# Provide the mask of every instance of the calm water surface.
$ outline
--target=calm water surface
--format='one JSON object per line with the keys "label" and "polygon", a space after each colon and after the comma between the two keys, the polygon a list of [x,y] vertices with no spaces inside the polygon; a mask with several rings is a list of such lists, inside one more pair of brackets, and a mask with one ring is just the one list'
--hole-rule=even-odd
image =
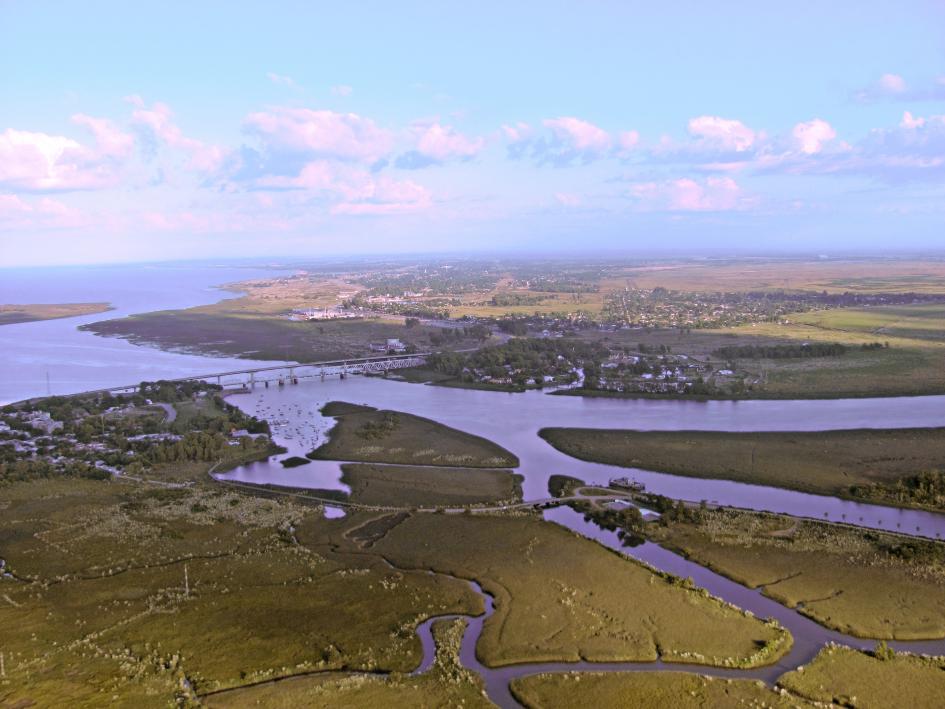
{"label": "calm water surface", "polygon": [[0,404],[47,394],[47,372],[49,379],[48,393],[64,394],[164,378],[174,378],[254,365],[252,360],[210,357],[168,352],[132,344],[122,339],[101,337],[77,329],[80,325],[149,311],[183,308],[212,303],[239,295],[220,290],[217,286],[237,281],[270,277],[280,272],[273,270],[201,264],[157,264],[33,269],[0,269],[0,303],[110,302],[116,309],[109,312],[74,318],[0,326]]}
{"label": "calm water surface", "polygon": [[[319,445],[335,420],[322,417],[317,410],[327,401],[340,400],[414,413],[494,441],[519,456],[525,500],[548,498],[547,479],[553,474],[571,475],[589,482],[606,483],[613,477],[629,474],[646,484],[647,490],[678,499],[710,502],[913,533],[930,537],[945,536],[945,515],[857,503],[829,497],[721,480],[705,480],[579,461],[555,450],[536,435],[539,429],[550,426],[676,430],[760,431],[945,426],[945,396],[882,399],[707,402],[601,399],[546,395],[539,392],[512,394],[417,385],[375,378],[353,377],[267,388],[258,387],[250,393],[232,395],[229,400],[244,410],[272,421],[276,440],[290,450],[286,455],[303,455]],[[321,460],[298,468],[284,469],[275,459],[237,469],[221,477],[242,481],[326,489],[347,489],[340,481],[340,464]]]}

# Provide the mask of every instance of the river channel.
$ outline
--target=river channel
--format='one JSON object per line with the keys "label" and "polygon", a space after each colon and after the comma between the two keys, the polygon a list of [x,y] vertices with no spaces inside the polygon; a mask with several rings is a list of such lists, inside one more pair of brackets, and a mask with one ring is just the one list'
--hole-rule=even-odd
{"label": "river channel", "polygon": [[[377,378],[355,376],[344,380],[333,378],[282,387],[257,388],[251,392],[232,395],[227,399],[248,413],[270,420],[275,440],[288,448],[287,456],[304,455],[322,442],[335,419],[322,417],[318,410],[327,401],[338,400],[413,413],[493,441],[519,456],[525,501],[548,498],[547,481],[552,474],[570,475],[590,483],[606,483],[613,477],[629,475],[645,484],[648,491],[679,499],[788,514],[934,538],[945,537],[945,515],[866,504],[824,496],[722,480],[707,480],[580,461],[558,451],[537,436],[539,429],[550,426],[653,430],[783,431],[945,426],[945,396],[839,400],[729,401],[692,402],[640,399],[599,399],[550,395],[535,391],[515,394],[410,384]],[[233,470],[219,477],[237,481],[322,489],[347,489],[341,482],[340,462],[316,461],[298,468],[284,469],[276,458]]]}
{"label": "river channel", "polygon": [[[829,497],[719,480],[703,480],[579,461],[558,452],[536,434],[547,425],[650,430],[791,431],[842,429],[945,426],[945,396],[887,399],[707,402],[595,399],[549,395],[539,392],[512,394],[417,385],[375,378],[356,377],[267,388],[231,395],[229,400],[245,411],[271,421],[275,441],[289,448],[284,456],[303,455],[322,442],[335,421],[318,413],[324,402],[338,400],[413,413],[492,440],[519,456],[525,500],[548,498],[547,481],[551,474],[568,474],[596,484],[627,473],[646,484],[647,490],[678,499],[699,500],[933,537],[945,534],[945,515],[864,504]],[[469,581],[484,600],[485,614],[469,618],[460,653],[461,664],[483,676],[489,698],[502,708],[518,706],[508,687],[512,679],[543,672],[590,671],[686,671],[718,677],[756,679],[772,685],[780,675],[810,661],[828,641],[863,649],[873,648],[875,641],[853,637],[828,629],[752,589],[742,586],[651,542],[625,548],[616,533],[601,529],[567,506],[545,510],[544,518],[667,573],[688,578],[717,597],[764,618],[775,618],[794,636],[791,651],[772,665],[749,670],[730,669],[662,662],[570,663],[539,663],[492,668],[482,665],[475,652],[483,626],[494,609],[493,600],[474,581]],[[323,489],[342,489],[340,462],[316,461],[300,468],[283,469],[277,458],[240,468],[218,477],[237,481]],[[430,668],[435,652],[430,619],[417,628],[424,655],[417,673]],[[945,640],[888,643],[899,650],[945,655]]]}

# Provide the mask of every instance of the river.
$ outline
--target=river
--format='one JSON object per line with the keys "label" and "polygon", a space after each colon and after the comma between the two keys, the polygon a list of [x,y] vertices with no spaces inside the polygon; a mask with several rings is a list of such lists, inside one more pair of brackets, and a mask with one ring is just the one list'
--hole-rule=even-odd
{"label": "river", "polygon": [[[275,440],[289,449],[286,456],[304,455],[320,443],[335,421],[321,416],[318,409],[327,401],[338,400],[413,413],[494,441],[519,456],[525,500],[548,498],[548,479],[553,473],[573,476],[591,483],[607,483],[611,478],[629,474],[646,485],[646,490],[676,499],[713,502],[731,506],[789,514],[937,538],[945,535],[945,515],[859,503],[830,497],[723,480],[706,480],[580,461],[559,452],[536,435],[539,429],[551,426],[661,430],[774,431],[945,426],[945,396],[841,400],[731,401],[692,402],[644,399],[600,399],[550,395],[535,391],[515,394],[420,385],[366,377],[353,377],[266,388],[258,386],[251,392],[230,395],[229,400],[247,412],[271,421]],[[274,459],[236,469],[220,477],[238,481],[323,489],[346,489],[340,481],[340,463],[320,460],[301,467],[285,469]]]}
{"label": "river", "polygon": [[0,304],[34,303],[108,302],[116,309],[109,312],[77,317],[0,326],[0,404],[48,394],[65,394],[164,378],[172,378],[274,363],[169,352],[132,344],[123,339],[102,337],[77,329],[83,324],[157,310],[184,308],[213,303],[239,295],[219,290],[221,284],[275,276],[279,271],[235,264],[217,265],[202,263],[164,263],[111,266],[0,269]]}

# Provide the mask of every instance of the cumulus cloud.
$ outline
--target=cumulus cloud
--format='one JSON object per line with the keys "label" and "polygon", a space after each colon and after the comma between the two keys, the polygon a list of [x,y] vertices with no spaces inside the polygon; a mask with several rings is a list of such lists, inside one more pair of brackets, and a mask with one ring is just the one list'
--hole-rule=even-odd
{"label": "cumulus cloud", "polygon": [[819,153],[825,144],[836,138],[836,132],[829,123],[819,118],[806,122],[797,124],[793,129],[792,134],[801,152],[809,155]]}
{"label": "cumulus cloud", "polygon": [[638,144],[639,136],[635,131],[626,131],[615,136],[591,122],[572,116],[544,119],[541,125],[547,130],[543,134],[536,131],[528,124],[523,122],[502,125],[502,131],[506,139],[509,157],[515,160],[529,155],[537,164],[550,164],[561,167],[575,163],[585,164],[610,156],[622,157]]}
{"label": "cumulus cloud", "polygon": [[866,87],[855,91],[853,95],[854,100],[863,103],[870,103],[882,101],[926,101],[945,100],[945,76],[939,76],[930,83],[922,86],[912,86],[900,75],[892,73],[886,73]]}
{"label": "cumulus cloud", "polygon": [[460,133],[450,126],[445,126],[435,121],[430,123],[420,123],[414,124],[412,131],[416,145],[414,149],[398,157],[395,166],[404,169],[412,169],[441,164],[453,160],[468,160],[476,156],[486,144],[482,137],[470,138]]}
{"label": "cumulus cloud", "polygon": [[[826,151],[822,137],[832,141],[831,132],[822,127],[802,128],[798,151],[761,156],[757,161],[758,173],[783,172],[792,174],[845,175],[859,175],[886,182],[939,180],[945,177],[945,115],[916,116],[907,111],[897,126],[873,130],[863,139],[853,144],[843,143]],[[810,127],[815,121],[797,127]]]}
{"label": "cumulus cloud", "polygon": [[377,126],[373,120],[351,113],[339,113],[328,110],[314,110],[302,108],[274,107],[267,111],[252,113],[244,120],[244,129],[250,134],[259,138],[265,150],[277,153],[295,153],[309,157],[320,157],[359,162],[374,162],[390,152],[393,142],[390,132]]}
{"label": "cumulus cloud", "polygon": [[151,141],[182,152],[188,157],[187,168],[197,171],[209,173],[218,169],[227,155],[221,147],[213,145],[185,136],[182,131],[173,121],[173,113],[167,105],[157,101],[149,108],[140,96],[130,96],[126,100],[135,107],[131,120],[142,129]]}
{"label": "cumulus cloud", "polygon": [[81,212],[64,204],[60,201],[46,197],[36,200],[27,200],[12,194],[0,194],[0,227],[5,230],[22,229],[66,229],[79,228],[85,224],[85,220]]}
{"label": "cumulus cloud", "polygon": [[431,194],[426,188],[410,180],[395,180],[386,176],[382,176],[367,183],[365,193],[358,200],[349,200],[335,205],[331,210],[332,215],[387,215],[413,213],[428,209],[432,203]]}
{"label": "cumulus cloud", "polygon": [[108,121],[77,114],[72,121],[88,128],[96,138],[95,146],[84,145],[68,137],[37,132],[8,129],[0,134],[0,185],[23,191],[63,191],[96,189],[113,185],[117,179],[120,159],[128,155],[134,140],[117,129]]}
{"label": "cumulus cloud", "polygon": [[690,178],[683,178],[660,182],[646,182],[633,185],[630,190],[631,196],[638,200],[642,209],[657,211],[681,211],[685,212],[698,211],[727,211],[747,208],[751,204],[735,180],[729,177],[709,177],[700,182]]}
{"label": "cumulus cloud", "polygon": [[114,123],[107,119],[94,117],[83,114],[76,114],[71,117],[72,122],[89,130],[95,138],[98,154],[103,157],[114,158],[126,158],[132,153],[134,146],[134,137],[118,128]]}
{"label": "cumulus cloud", "polygon": [[713,148],[720,149],[726,151],[743,152],[752,147],[756,138],[755,132],[739,120],[727,119],[716,116],[703,115],[689,120],[688,129],[690,134]]}
{"label": "cumulus cloud", "polygon": [[551,130],[556,139],[568,149],[578,152],[591,152],[601,153],[609,149],[612,143],[610,135],[605,131],[592,123],[573,117],[562,117],[553,119],[545,119],[542,124]]}

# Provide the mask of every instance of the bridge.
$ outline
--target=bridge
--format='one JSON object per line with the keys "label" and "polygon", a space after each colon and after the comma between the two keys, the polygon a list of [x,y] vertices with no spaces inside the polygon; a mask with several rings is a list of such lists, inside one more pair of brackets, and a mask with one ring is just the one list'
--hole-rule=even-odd
{"label": "bridge", "polygon": [[[324,379],[330,376],[339,376],[343,379],[352,374],[386,374],[390,371],[423,365],[430,353],[413,353],[301,363],[291,363],[205,374],[197,374],[178,378],[161,380],[176,383],[198,380],[217,384],[223,387],[248,388],[293,385],[307,379]],[[67,395],[72,396],[95,394],[124,394],[137,392],[140,383],[106,388]]]}

